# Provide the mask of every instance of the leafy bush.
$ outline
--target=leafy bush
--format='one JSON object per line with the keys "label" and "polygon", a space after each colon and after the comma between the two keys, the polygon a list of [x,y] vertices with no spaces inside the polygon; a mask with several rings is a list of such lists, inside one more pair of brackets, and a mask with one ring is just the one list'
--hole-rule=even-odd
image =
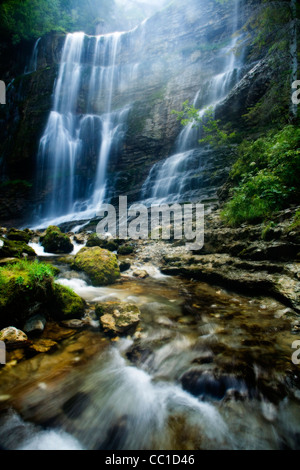
{"label": "leafy bush", "polygon": [[298,202],[300,193],[299,187],[300,169],[300,129],[292,125],[288,125],[278,132],[272,131],[265,137],[261,137],[254,141],[243,141],[238,148],[238,158],[233,166],[230,177],[233,184],[238,184],[233,188],[232,198],[226,204],[222,214],[223,218],[229,223],[235,225],[246,221],[251,222],[264,219],[269,216],[273,211],[281,209],[289,204]]}

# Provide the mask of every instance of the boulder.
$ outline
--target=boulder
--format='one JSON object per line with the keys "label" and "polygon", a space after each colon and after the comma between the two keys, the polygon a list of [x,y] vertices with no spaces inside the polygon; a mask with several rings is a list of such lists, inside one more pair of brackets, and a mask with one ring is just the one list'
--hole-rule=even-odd
{"label": "boulder", "polygon": [[30,241],[31,237],[31,232],[28,230],[19,230],[14,228],[10,228],[6,235],[7,239],[14,241],[21,241],[27,243]]}
{"label": "boulder", "polygon": [[10,327],[3,328],[0,332],[0,341],[1,341],[5,342],[7,346],[19,346],[26,345],[28,340],[28,338],[26,334],[22,331],[14,327]]}
{"label": "boulder", "polygon": [[84,314],[86,305],[84,300],[74,292],[70,289],[62,285],[54,283],[54,302],[56,306],[55,313],[53,310],[53,317],[58,320],[76,319],[80,319]]}
{"label": "boulder", "polygon": [[100,320],[101,325],[104,332],[114,335],[122,335],[134,332],[140,320],[140,311],[138,307],[134,304],[115,302],[108,302],[106,303],[100,303],[96,305],[95,311]]}
{"label": "boulder", "polygon": [[15,258],[15,257],[19,258],[23,256],[28,256],[35,257],[36,255],[35,251],[28,245],[24,241],[20,241],[10,240],[6,238],[0,237],[0,258],[11,258],[9,257]]}
{"label": "boulder", "polygon": [[103,238],[99,237],[97,233],[93,233],[89,235],[86,245],[86,247],[94,247],[96,246],[110,251],[113,252],[118,250],[118,244],[113,239],[107,238]]}
{"label": "boulder", "polygon": [[74,247],[70,240],[69,236],[61,232],[59,228],[55,226],[49,226],[46,231],[45,235],[40,238],[41,244],[46,252],[51,253],[58,254],[63,253],[68,254],[73,251]]}
{"label": "boulder", "polygon": [[133,253],[134,251],[134,246],[131,244],[124,244],[126,245],[121,245],[118,249],[118,254],[121,255],[128,255]]}
{"label": "boulder", "polygon": [[25,324],[23,329],[25,333],[29,335],[33,335],[42,333],[45,327],[46,321],[45,317],[41,315],[38,314],[31,317],[27,320]]}
{"label": "boulder", "polygon": [[81,249],[75,257],[72,264],[73,268],[86,273],[94,286],[100,286],[112,284],[120,277],[120,270],[116,255],[99,247],[92,247],[90,248],[86,247]]}

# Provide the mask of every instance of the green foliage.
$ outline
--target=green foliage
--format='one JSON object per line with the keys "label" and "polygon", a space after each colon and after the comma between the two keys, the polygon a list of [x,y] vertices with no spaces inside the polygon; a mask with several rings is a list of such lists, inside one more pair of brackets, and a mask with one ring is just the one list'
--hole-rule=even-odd
{"label": "green foliage", "polygon": [[252,36],[252,45],[255,46],[254,53],[257,54],[264,48],[270,45],[274,45],[286,35],[286,26],[292,18],[292,13],[290,7],[290,2],[281,1],[280,3],[276,1],[264,0],[259,8],[255,9],[253,15],[252,14],[244,27],[245,31]]}
{"label": "green foliage", "polygon": [[288,231],[300,230],[300,209],[298,209],[295,214],[293,218],[292,222],[288,228]]}
{"label": "green foliage", "polygon": [[207,143],[214,147],[219,147],[227,145],[231,143],[236,137],[236,133],[224,130],[220,126],[220,120],[215,120],[213,107],[208,107],[203,115],[200,115],[198,109],[196,109],[194,105],[190,105],[188,101],[185,101],[182,106],[183,106],[182,111],[173,110],[171,114],[175,114],[182,125],[188,125],[189,123],[193,123],[193,126],[200,128],[203,135],[199,142],[200,143]]}
{"label": "green foliage", "polygon": [[232,169],[230,177],[233,184],[237,184],[233,191],[232,197],[226,204],[222,214],[225,221],[233,225],[237,225],[243,222],[254,222],[265,219],[270,216],[273,212],[299,200],[300,192],[299,188],[300,168],[300,129],[292,125],[288,125],[278,132],[272,131],[265,137],[261,137],[253,141],[243,141],[238,148],[238,158]]}
{"label": "green foliage", "polygon": [[23,286],[30,289],[41,283],[46,279],[52,279],[56,273],[55,269],[49,264],[40,262],[36,260],[32,262],[24,259],[12,264],[9,264],[0,268],[0,289],[12,279],[14,279],[19,286]]}
{"label": "green foliage", "polygon": [[52,31],[68,31],[83,30],[88,33],[93,32],[95,24],[105,20],[111,12],[114,5],[114,1],[108,0],[85,0],[83,8],[82,1],[76,0],[5,0],[0,7],[0,19],[2,34],[9,36],[14,44],[18,43],[21,39],[30,40],[34,40],[46,33]]}

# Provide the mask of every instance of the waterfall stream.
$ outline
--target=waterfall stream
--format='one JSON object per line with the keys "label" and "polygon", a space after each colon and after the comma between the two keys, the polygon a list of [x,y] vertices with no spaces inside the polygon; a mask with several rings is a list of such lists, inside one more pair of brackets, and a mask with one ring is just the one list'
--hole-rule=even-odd
{"label": "waterfall stream", "polygon": [[[129,106],[128,104],[119,109],[112,109],[112,100],[120,84],[120,67],[116,60],[118,55],[122,33],[118,32],[102,36],[88,36],[83,33],[68,34],[65,41],[57,80],[54,93],[53,108],[39,146],[38,159],[38,192],[47,191],[46,202],[39,209],[39,218],[50,225],[52,219],[59,220],[71,220],[75,217],[90,218],[96,214],[98,205],[104,200],[105,192],[107,166],[110,155],[118,150],[123,138]],[[84,167],[87,175],[83,176],[80,168]]]}
{"label": "waterfall stream", "polygon": [[[203,175],[207,167],[208,158],[213,153],[212,149],[204,145],[199,146],[198,140],[201,134],[201,129],[191,120],[181,131],[177,139],[174,154],[166,159],[155,164],[152,168],[141,190],[141,199],[147,204],[156,204],[197,200],[200,196],[208,198],[215,196],[213,187],[208,193],[203,190]],[[198,115],[201,119],[209,108],[214,110],[217,105],[222,102],[238,81],[243,63],[243,54],[237,55],[236,50],[237,45],[243,34],[237,36],[240,0],[235,0],[232,36],[230,43],[220,50],[217,57],[223,62],[223,70],[211,78],[208,83],[203,83],[197,92],[192,103],[195,108],[198,104],[202,89],[207,87],[208,91],[202,98]]]}

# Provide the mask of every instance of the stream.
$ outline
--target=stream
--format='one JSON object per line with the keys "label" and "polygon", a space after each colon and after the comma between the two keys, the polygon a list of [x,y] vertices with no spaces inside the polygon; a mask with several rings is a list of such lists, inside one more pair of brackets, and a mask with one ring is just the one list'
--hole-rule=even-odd
{"label": "stream", "polygon": [[201,282],[162,275],[156,267],[148,263],[143,267],[150,275],[144,279],[135,278],[130,271],[123,274],[119,283],[106,287],[92,287],[85,276],[73,271],[53,256],[46,259],[62,269],[57,282],[70,287],[87,301],[91,309],[96,302],[114,300],[137,304],[141,312],[141,321],[134,335],[111,340],[101,331],[96,322],[94,326],[67,334],[55,351],[35,355],[12,366],[8,365],[0,371],[0,447],[5,449],[52,450],[61,449],[140,450],[295,449],[300,447],[299,367],[292,363],[292,344],[297,338],[290,326],[296,315],[289,309],[274,299],[241,295]]}

